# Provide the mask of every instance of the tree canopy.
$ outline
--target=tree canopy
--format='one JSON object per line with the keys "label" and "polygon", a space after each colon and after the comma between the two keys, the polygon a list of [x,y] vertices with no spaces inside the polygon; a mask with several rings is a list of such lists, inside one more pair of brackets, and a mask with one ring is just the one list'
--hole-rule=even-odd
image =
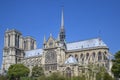
{"label": "tree canopy", "polygon": [[29,69],[30,68],[28,68],[22,64],[14,64],[10,66],[8,70],[8,73],[7,74],[10,79],[14,80],[14,78],[18,78],[19,79],[21,77],[28,76],[29,72],[30,72]]}
{"label": "tree canopy", "polygon": [[32,76],[35,77],[43,76],[44,75],[44,71],[42,67],[36,66],[34,66],[32,70]]}
{"label": "tree canopy", "polygon": [[111,70],[116,78],[120,78],[120,51],[118,51],[114,56],[112,69]]}

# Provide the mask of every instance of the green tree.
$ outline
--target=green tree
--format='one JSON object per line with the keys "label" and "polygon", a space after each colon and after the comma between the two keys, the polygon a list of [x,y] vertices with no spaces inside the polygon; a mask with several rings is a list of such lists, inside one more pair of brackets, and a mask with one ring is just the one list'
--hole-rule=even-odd
{"label": "green tree", "polygon": [[29,76],[28,75],[30,71],[29,70],[29,68],[28,68],[22,64],[14,64],[9,67],[8,72],[7,74],[10,80],[20,80],[20,76],[21,77]]}
{"label": "green tree", "polygon": [[120,78],[120,51],[119,51],[114,55],[114,59],[111,61],[113,61],[113,65],[111,70],[114,75],[116,78]]}
{"label": "green tree", "polygon": [[42,67],[36,66],[34,66],[32,70],[32,77],[39,77],[44,75],[44,71]]}
{"label": "green tree", "polygon": [[[60,74],[61,73],[55,72],[50,75],[51,76],[46,77],[46,80],[65,80],[65,77]],[[70,79],[69,78],[69,80],[70,80]]]}
{"label": "green tree", "polygon": [[96,80],[104,80],[104,76],[107,71],[106,71],[105,67],[101,66],[99,66],[98,69],[97,73],[98,72],[96,76]]}
{"label": "green tree", "polygon": [[107,73],[104,74],[104,79],[102,80],[113,80],[115,79],[111,77],[113,76],[111,76]]}
{"label": "green tree", "polygon": [[5,76],[0,75],[0,80],[7,80],[7,77]]}

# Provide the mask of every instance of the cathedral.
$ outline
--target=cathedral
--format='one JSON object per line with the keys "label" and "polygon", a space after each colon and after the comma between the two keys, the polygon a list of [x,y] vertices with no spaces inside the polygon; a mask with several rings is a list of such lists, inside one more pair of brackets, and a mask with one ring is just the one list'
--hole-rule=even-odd
{"label": "cathedral", "polygon": [[47,40],[45,36],[44,35],[43,43],[43,47],[41,48],[37,48],[36,44],[37,44],[36,40],[32,37],[29,36],[25,37],[22,36],[22,33],[14,29],[5,31],[4,42],[3,54],[2,67],[2,72],[7,72],[10,65],[15,64],[21,63],[28,67],[30,70],[31,72],[32,70],[32,68],[37,65],[43,67],[45,75],[49,75],[51,73],[55,72],[59,72],[64,75],[71,76],[79,76],[80,74],[84,74],[89,70],[87,66],[90,64],[94,64],[98,66],[103,66],[108,70],[106,71],[110,72],[111,66],[110,59],[110,55],[108,46],[105,44],[101,38],[93,38],[91,39],[74,42],[69,42],[71,43],[66,42],[66,33],[64,27],[64,17],[63,12],[62,10],[61,18],[61,22],[60,31],[57,38],[55,38],[50,34],[49,38]]}

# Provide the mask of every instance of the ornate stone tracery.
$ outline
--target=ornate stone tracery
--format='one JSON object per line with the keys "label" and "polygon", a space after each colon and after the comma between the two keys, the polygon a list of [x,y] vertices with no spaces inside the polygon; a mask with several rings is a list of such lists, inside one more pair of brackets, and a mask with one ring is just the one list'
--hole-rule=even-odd
{"label": "ornate stone tracery", "polygon": [[56,70],[57,68],[57,56],[56,51],[52,50],[48,50],[45,54],[45,70]]}

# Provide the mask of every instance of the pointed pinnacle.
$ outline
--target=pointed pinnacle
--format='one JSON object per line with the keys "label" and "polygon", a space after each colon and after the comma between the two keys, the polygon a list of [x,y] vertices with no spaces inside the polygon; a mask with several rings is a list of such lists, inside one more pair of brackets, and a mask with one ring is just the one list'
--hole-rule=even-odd
{"label": "pointed pinnacle", "polygon": [[63,12],[64,14],[63,9],[62,10],[61,21],[61,29],[65,28],[64,27],[64,15]]}
{"label": "pointed pinnacle", "polygon": [[46,38],[44,34],[44,43],[46,43]]}

